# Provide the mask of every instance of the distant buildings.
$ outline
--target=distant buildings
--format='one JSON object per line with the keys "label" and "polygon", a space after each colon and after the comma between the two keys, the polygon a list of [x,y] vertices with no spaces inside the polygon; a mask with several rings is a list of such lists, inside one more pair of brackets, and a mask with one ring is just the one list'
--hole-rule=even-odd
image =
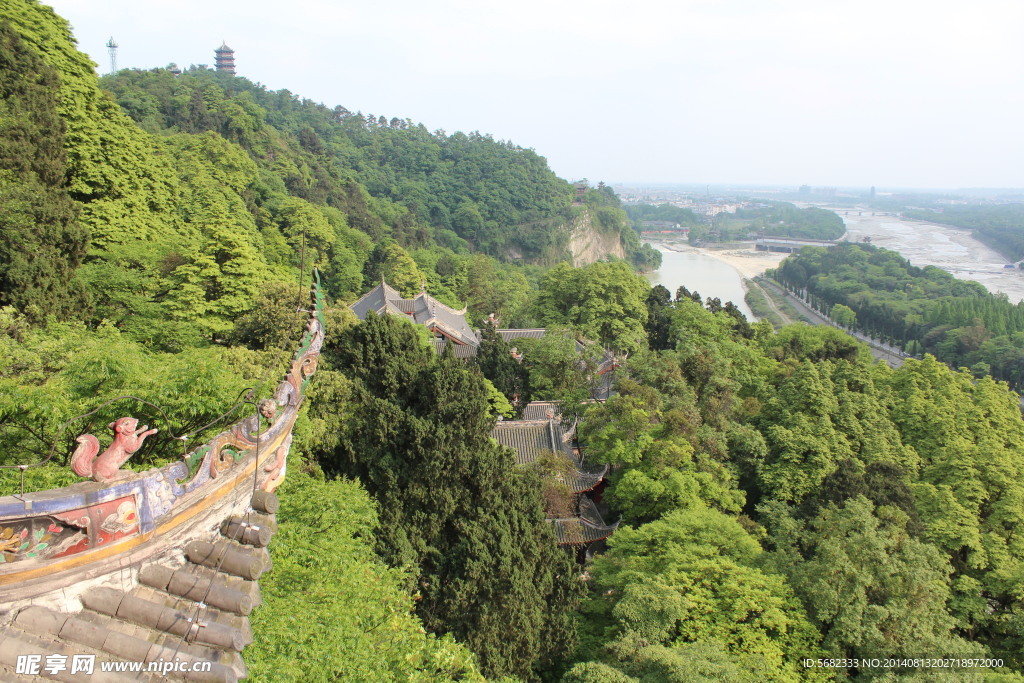
{"label": "distant buildings", "polygon": [[808,185],[801,185],[798,190],[798,195],[802,198],[819,197],[823,197],[826,199],[834,199],[837,195],[837,187],[817,187],[813,188]]}
{"label": "distant buildings", "polygon": [[672,235],[684,238],[688,238],[690,228],[674,222],[668,221],[641,221],[641,233],[645,235]]}

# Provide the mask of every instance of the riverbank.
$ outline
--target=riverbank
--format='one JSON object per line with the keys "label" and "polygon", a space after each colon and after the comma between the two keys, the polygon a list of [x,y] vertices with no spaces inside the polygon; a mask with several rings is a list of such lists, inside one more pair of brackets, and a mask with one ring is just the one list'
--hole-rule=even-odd
{"label": "riverbank", "polygon": [[649,240],[651,244],[657,248],[684,253],[699,253],[719,261],[728,265],[738,272],[743,279],[751,279],[763,274],[767,269],[776,267],[789,254],[783,253],[759,251],[755,250],[752,242],[731,243],[718,247],[695,247],[682,242],[674,242]]}
{"label": "riverbank", "polygon": [[755,250],[752,243],[744,243],[744,247],[731,246],[724,248],[695,248],[700,251],[729,265],[739,272],[744,278],[749,279],[762,275],[768,269],[776,267],[788,254],[784,253],[760,251]]}
{"label": "riverbank", "polygon": [[749,318],[753,315],[745,301],[744,278],[736,268],[700,249],[693,248],[682,242],[666,242],[658,241],[651,244],[662,253],[662,264],[658,270],[645,276],[652,285],[663,285],[670,293],[675,294],[681,286],[692,292],[698,292],[702,299],[716,298],[723,302],[731,301]]}
{"label": "riverbank", "polygon": [[682,241],[672,240],[646,240],[663,254],[663,261],[659,270],[645,275],[652,285],[663,285],[673,294],[682,285],[692,292],[699,292],[702,298],[717,298],[723,302],[731,301],[752,321],[757,319],[746,302],[749,281],[769,268],[776,267],[785,254],[754,251],[752,243],[735,243],[718,247],[694,247]]}

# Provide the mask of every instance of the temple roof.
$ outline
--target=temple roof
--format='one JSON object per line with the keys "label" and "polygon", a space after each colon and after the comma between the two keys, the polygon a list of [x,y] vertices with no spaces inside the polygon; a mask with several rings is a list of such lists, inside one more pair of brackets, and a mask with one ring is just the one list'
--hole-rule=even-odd
{"label": "temple roof", "polygon": [[549,520],[554,526],[559,545],[582,545],[607,538],[617,529],[621,520],[609,526],[605,523],[592,500],[583,495],[579,501],[578,516],[572,517],[552,519]]}
{"label": "temple roof", "polygon": [[424,291],[412,299],[407,299],[383,280],[379,284],[360,298],[350,307],[359,319],[365,319],[368,312],[372,311],[380,315],[385,313],[406,315],[416,323],[425,326],[435,332],[453,340],[458,345],[467,345],[475,347],[479,345],[479,338],[465,320],[466,309],[456,310],[442,303]]}
{"label": "temple roof", "polygon": [[491,436],[501,444],[509,447],[516,451],[516,463],[520,465],[534,463],[543,452],[561,452],[571,457],[575,462],[577,458],[571,445],[572,435],[555,419],[504,421],[496,423]]}
{"label": "temple roof", "polygon": [[354,303],[350,307],[359,319],[364,319],[369,311],[373,311],[379,315],[385,312],[406,313],[412,313],[411,305],[407,310],[403,310],[393,303],[388,302],[409,301],[403,299],[399,293],[382,280],[381,283],[362,296]]}
{"label": "temple roof", "polygon": [[[499,329],[495,331],[507,342],[511,342],[517,339],[539,339],[544,337],[547,333],[547,328],[528,328],[524,329]],[[586,343],[576,339],[575,342],[575,348],[577,353],[581,352],[586,346]]]}
{"label": "temple roof", "polygon": [[560,410],[560,404],[556,401],[532,401],[523,408],[522,420],[546,420],[558,417]]}
{"label": "temple roof", "polygon": [[571,446],[575,431],[573,428],[566,429],[558,420],[549,419],[545,420],[499,421],[492,432],[492,437],[501,444],[514,450],[516,465],[529,465],[535,462],[544,454],[553,454],[565,460],[565,472],[560,477],[573,493],[580,493],[591,490],[603,480],[609,469],[607,465],[585,466],[579,452]]}
{"label": "temple roof", "polygon": [[[478,346],[451,343],[452,349],[455,357],[463,360],[476,357],[478,350]],[[447,338],[432,338],[431,343],[437,354],[441,355],[450,342]]]}
{"label": "temple roof", "polygon": [[538,339],[543,337],[546,333],[546,328],[532,328],[528,329],[499,329],[495,331],[507,342],[517,339],[523,338]]}

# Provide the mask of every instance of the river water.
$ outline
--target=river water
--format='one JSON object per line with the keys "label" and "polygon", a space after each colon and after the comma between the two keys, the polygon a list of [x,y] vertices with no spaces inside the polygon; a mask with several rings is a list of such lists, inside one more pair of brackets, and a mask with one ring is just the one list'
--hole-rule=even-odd
{"label": "river water", "polygon": [[[872,216],[866,211],[834,209],[844,219],[847,229],[846,240],[858,241],[867,236],[873,245],[898,252],[916,266],[933,265],[944,269],[959,278],[979,282],[991,291],[1005,293],[1013,303],[1024,301],[1024,270],[1004,267],[1006,260],[996,252],[972,237],[969,231],[933,224],[903,220],[894,216]],[[679,286],[698,291],[703,298],[718,297],[723,303],[731,300],[751,321],[756,320],[744,300],[743,276],[728,263],[686,247],[681,252],[662,242],[650,242],[662,253],[663,261],[659,270],[646,275],[652,285],[662,284],[674,295]]]}
{"label": "river water", "polygon": [[662,266],[656,271],[646,275],[652,286],[660,284],[667,288],[673,296],[680,286],[684,286],[691,291],[697,290],[704,301],[709,297],[717,297],[724,303],[731,300],[750,321],[756,320],[744,299],[745,293],[742,277],[733,267],[717,259],[695,251],[675,251],[660,243],[652,243],[662,254]]}

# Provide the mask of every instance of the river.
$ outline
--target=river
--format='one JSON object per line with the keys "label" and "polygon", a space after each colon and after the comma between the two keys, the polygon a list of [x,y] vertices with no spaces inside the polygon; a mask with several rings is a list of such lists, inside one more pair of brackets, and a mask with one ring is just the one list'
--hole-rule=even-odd
{"label": "river", "polygon": [[[894,216],[872,216],[868,211],[832,209],[844,219],[847,230],[846,239],[857,242],[868,236],[875,246],[896,251],[916,266],[932,265],[945,269],[958,278],[977,281],[993,292],[1004,292],[1013,303],[1024,300],[1024,271],[1013,268],[1004,268],[1005,258],[972,237],[969,231],[928,223],[902,220]],[[719,257],[710,256],[706,250],[679,244],[652,241],[648,242],[662,253],[663,260],[660,269],[646,276],[652,285],[662,284],[674,295],[679,286],[698,291],[703,298],[718,297],[723,303],[731,300],[751,321],[756,320],[744,300],[745,292],[741,270],[751,275],[773,265],[785,255],[750,251],[749,247],[737,245],[740,249],[729,251],[710,251]]]}
{"label": "river", "polygon": [[662,243],[652,242],[650,243],[662,253],[662,266],[656,271],[646,275],[652,285],[663,285],[674,295],[679,286],[684,286],[691,291],[697,290],[704,301],[709,297],[717,297],[724,303],[731,300],[750,321],[756,320],[744,299],[745,293],[742,276],[736,269],[724,262],[688,247],[678,247],[684,251],[676,251]]}

